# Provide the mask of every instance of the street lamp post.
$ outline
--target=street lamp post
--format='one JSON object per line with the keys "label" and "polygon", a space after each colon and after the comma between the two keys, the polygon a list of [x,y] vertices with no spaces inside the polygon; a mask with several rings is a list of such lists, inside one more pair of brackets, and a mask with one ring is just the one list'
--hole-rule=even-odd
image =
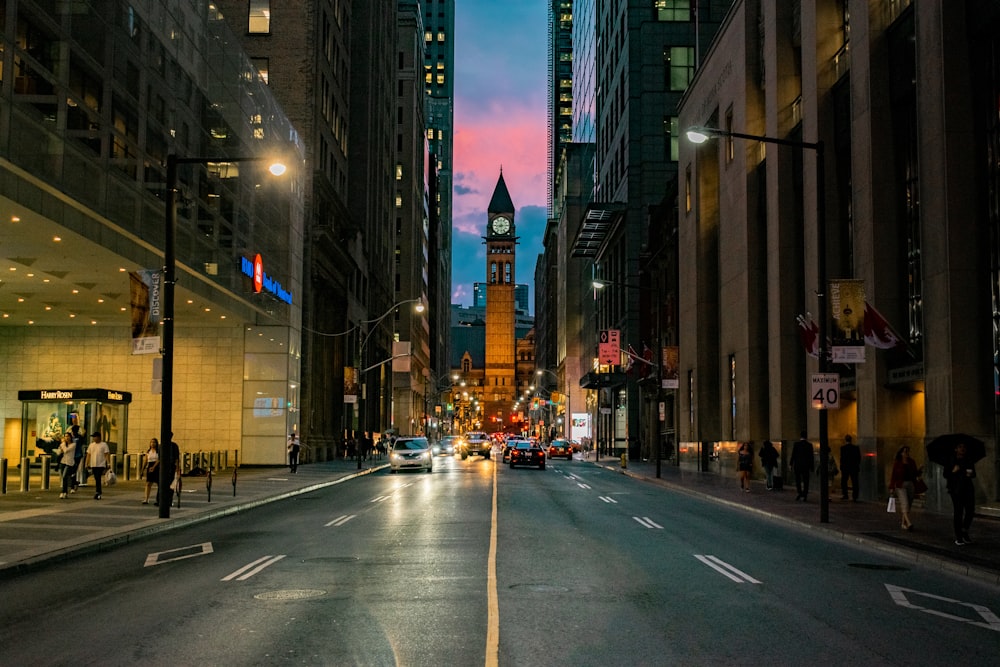
{"label": "street lamp post", "polygon": [[363,355],[364,350],[380,323],[402,306],[409,304],[416,304],[413,309],[420,314],[424,311],[425,307],[422,297],[398,301],[377,318],[361,321],[359,324],[368,325],[368,330],[357,350],[357,367],[360,371],[358,405],[358,426],[362,432],[368,432],[369,428],[366,418],[367,405],[364,401],[365,390],[367,385],[363,377],[364,373],[391,361],[395,356],[366,368]]}
{"label": "street lamp post", "polygon": [[[662,306],[657,303],[656,308],[656,368],[653,375],[656,383],[656,390],[657,410],[661,399],[662,381],[663,357],[662,322]],[[655,461],[655,478],[661,478],[661,444],[663,424],[659,425],[653,445],[653,454]],[[598,279],[593,279],[592,286],[598,290],[608,286],[619,286],[638,290],[656,292],[653,288],[625,283],[618,283],[613,281]]]}
{"label": "street lamp post", "polygon": [[271,161],[269,171],[276,176],[282,175],[286,169],[284,165],[267,157],[251,156],[228,158],[182,157],[169,153],[166,159],[164,254],[162,295],[161,386],[160,462],[158,487],[160,497],[158,518],[169,518],[172,501],[172,490],[170,486],[173,481],[174,471],[179,462],[174,460],[172,424],[175,292],[176,278],[176,253],[177,195],[178,185],[177,168],[179,164],[207,164],[215,162],[254,162]]}
{"label": "street lamp post", "polygon": [[[829,372],[829,345],[827,339],[827,283],[825,203],[825,187],[824,144],[822,140],[815,142],[804,142],[721,130],[716,128],[692,127],[685,134],[692,143],[701,144],[714,137],[731,137],[814,151],[816,179],[816,223],[817,281],[816,292],[818,301],[819,319],[818,325],[819,351],[818,369],[821,374]],[[829,523],[829,509],[828,466],[830,454],[828,440],[828,418],[826,406],[821,404],[819,408],[820,470],[820,522]]]}

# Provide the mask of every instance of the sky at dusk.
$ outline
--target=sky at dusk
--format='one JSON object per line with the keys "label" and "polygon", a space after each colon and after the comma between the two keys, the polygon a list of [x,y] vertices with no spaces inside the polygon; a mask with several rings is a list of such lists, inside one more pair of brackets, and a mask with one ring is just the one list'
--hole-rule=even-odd
{"label": "sky at dusk", "polygon": [[516,283],[531,285],[531,309],[533,314],[533,275],[546,223],[547,4],[538,0],[456,0],[455,87],[455,109],[452,302],[471,306],[473,283],[486,280],[485,247],[482,240],[486,232],[487,208],[501,170],[516,210],[514,220],[519,241],[515,270]]}

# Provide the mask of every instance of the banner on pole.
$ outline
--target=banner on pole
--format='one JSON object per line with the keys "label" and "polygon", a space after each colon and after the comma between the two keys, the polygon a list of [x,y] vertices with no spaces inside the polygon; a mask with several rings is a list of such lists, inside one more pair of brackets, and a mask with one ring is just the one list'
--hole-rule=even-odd
{"label": "banner on pole", "polygon": [[159,327],[162,317],[162,272],[155,270],[144,269],[130,273],[131,337],[133,355],[158,353],[161,348],[161,341]]}

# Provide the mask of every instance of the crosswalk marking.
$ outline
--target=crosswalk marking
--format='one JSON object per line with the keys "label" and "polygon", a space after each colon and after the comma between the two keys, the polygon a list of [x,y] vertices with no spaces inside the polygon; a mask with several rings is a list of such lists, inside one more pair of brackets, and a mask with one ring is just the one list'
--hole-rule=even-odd
{"label": "crosswalk marking", "polygon": [[166,551],[148,554],[145,562],[144,567],[148,567],[165,563],[196,557],[213,553],[213,547],[211,542],[203,543],[179,548]]}
{"label": "crosswalk marking", "polygon": [[633,516],[632,518],[639,523],[645,527],[653,529],[663,529],[663,526],[660,525],[651,520],[649,517],[639,517]]}
{"label": "crosswalk marking", "polygon": [[352,519],[356,517],[356,515],[343,515],[325,524],[325,527],[334,526],[341,526]]}
{"label": "crosswalk marking", "polygon": [[376,503],[385,501],[392,497],[391,495],[382,495],[384,496],[379,496],[371,500],[370,503]]}
{"label": "crosswalk marking", "polygon": [[761,584],[762,582],[754,578],[748,574],[712,555],[700,555],[696,554],[695,558],[737,583],[744,583]]}
{"label": "crosswalk marking", "polygon": [[589,489],[592,487],[591,486],[584,483],[582,483],[578,482],[577,484],[580,488],[585,489]]}
{"label": "crosswalk marking", "polygon": [[286,557],[283,555],[276,556],[266,555],[252,562],[221,579],[221,581],[229,581],[234,580],[243,581],[250,578],[269,566]]}
{"label": "crosswalk marking", "polygon": [[613,504],[617,504],[617,502],[614,498],[606,496],[599,496],[599,499],[606,503]]}

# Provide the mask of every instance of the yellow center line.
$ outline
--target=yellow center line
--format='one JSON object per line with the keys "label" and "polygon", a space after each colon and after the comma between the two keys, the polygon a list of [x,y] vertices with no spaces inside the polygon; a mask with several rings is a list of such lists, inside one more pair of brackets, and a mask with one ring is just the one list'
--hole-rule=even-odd
{"label": "yellow center line", "polygon": [[488,560],[487,586],[488,600],[488,622],[486,642],[485,661],[486,667],[496,667],[498,663],[499,641],[499,616],[496,567],[497,545],[497,500],[498,496],[497,483],[497,465],[493,461],[493,484],[490,544]]}

